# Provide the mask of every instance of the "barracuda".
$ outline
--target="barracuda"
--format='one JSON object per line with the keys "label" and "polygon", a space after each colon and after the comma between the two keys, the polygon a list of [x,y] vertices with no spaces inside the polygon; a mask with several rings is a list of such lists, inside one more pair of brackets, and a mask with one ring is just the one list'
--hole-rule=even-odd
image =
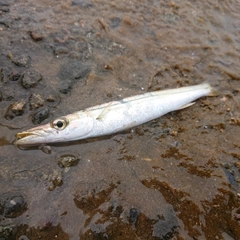
{"label": "barracuda", "polygon": [[48,124],[36,127],[26,131],[21,132],[16,135],[17,139],[15,142],[16,145],[38,145],[46,143],[51,143],[71,141],[89,138],[111,134],[125,130],[147,122],[157,118],[169,112],[182,109],[191,106],[194,100],[204,96],[214,96],[214,90],[211,85],[207,83],[202,83],[204,84],[160,91],[150,92],[144,94],[126,98],[118,101],[114,101],[89,108],[56,119]]}

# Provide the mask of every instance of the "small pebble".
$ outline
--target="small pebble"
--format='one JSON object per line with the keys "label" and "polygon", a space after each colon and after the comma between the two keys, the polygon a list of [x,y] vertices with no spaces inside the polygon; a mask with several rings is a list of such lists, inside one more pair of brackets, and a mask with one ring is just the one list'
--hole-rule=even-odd
{"label": "small pebble", "polygon": [[129,216],[130,214],[129,218],[130,224],[131,222],[134,226],[135,225],[138,219],[140,212],[139,210],[135,208],[131,208],[130,211],[130,212]]}
{"label": "small pebble", "polygon": [[49,192],[50,191],[54,190],[58,185],[58,187],[62,185],[63,183],[62,175],[61,172],[54,171],[52,175],[51,175],[49,180],[51,184],[50,185],[48,188]]}
{"label": "small pebble", "polygon": [[71,85],[72,85],[71,81],[67,81],[67,82],[62,83],[60,88],[59,91],[64,94],[68,94],[71,90],[72,89]]}
{"label": "small pebble", "polygon": [[92,69],[88,66],[81,66],[81,68],[74,74],[74,78],[78,80],[79,79],[84,79],[90,74],[91,70]]}
{"label": "small pebble", "polygon": [[10,218],[14,218],[20,216],[26,209],[26,202],[25,202],[23,197],[21,196],[15,196],[10,199],[6,200],[4,206],[4,216]]}
{"label": "small pebble", "polygon": [[38,94],[32,94],[29,98],[30,110],[34,110],[39,108],[40,107],[44,105],[44,99]]}
{"label": "small pebble", "polygon": [[10,53],[7,55],[10,60],[16,65],[18,66],[25,67],[29,65],[30,61],[30,57],[27,55],[23,54],[16,57],[14,57],[12,53]]}
{"label": "small pebble", "polygon": [[11,105],[10,106],[7,111],[5,115],[5,118],[9,120],[13,119],[16,116],[20,116],[24,114],[26,102],[24,101],[20,101],[16,102]]}
{"label": "small pebble", "polygon": [[50,95],[49,95],[46,100],[48,102],[55,102],[56,100],[54,96]]}
{"label": "small pebble", "polygon": [[20,78],[21,76],[22,75],[16,72],[11,72],[8,77],[9,77],[9,80],[12,81],[18,81]]}
{"label": "small pebble", "polygon": [[4,89],[3,91],[2,89],[3,99],[3,100],[10,101],[14,99],[15,93],[13,89]]}
{"label": "small pebble", "polygon": [[17,116],[19,116],[23,115],[26,102],[24,101],[19,101],[17,102],[16,102],[11,105],[11,111]]}
{"label": "small pebble", "polygon": [[43,151],[42,152],[46,153],[47,154],[51,154],[52,151],[51,146],[45,145],[42,146],[41,145],[39,149]]}
{"label": "small pebble", "polygon": [[64,54],[68,54],[69,50],[65,47],[61,47],[63,46],[59,47],[56,47],[54,51],[54,54],[57,55]]}
{"label": "small pebble", "polygon": [[42,33],[33,31],[29,31],[29,34],[31,38],[35,41],[41,41],[44,37]]}
{"label": "small pebble", "polygon": [[23,235],[19,237],[18,240],[29,240],[29,238],[25,235]]}
{"label": "small pebble", "polygon": [[25,67],[29,65],[30,59],[30,57],[26,55],[22,55],[20,56],[15,58],[14,62],[17,66],[21,66]]}
{"label": "small pebble", "polygon": [[77,165],[80,160],[80,157],[78,157],[71,155],[64,155],[62,156],[61,156],[58,162],[59,167],[64,168],[75,166]]}

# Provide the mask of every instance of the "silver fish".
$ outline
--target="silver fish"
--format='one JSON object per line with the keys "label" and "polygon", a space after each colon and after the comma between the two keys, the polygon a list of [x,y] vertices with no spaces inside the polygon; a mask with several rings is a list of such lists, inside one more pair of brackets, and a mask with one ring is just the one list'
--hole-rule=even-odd
{"label": "silver fish", "polygon": [[150,92],[144,94],[126,98],[118,101],[114,101],[85,109],[56,119],[47,124],[33,128],[29,130],[21,132],[16,135],[17,139],[15,142],[16,145],[38,145],[46,143],[50,143],[63,142],[83,139],[112,134],[118,132],[134,127],[160,117],[161,116],[169,112],[185,108],[192,105],[194,100],[204,96],[214,96],[215,94],[214,88],[208,83],[203,83],[203,84],[166,90]]}

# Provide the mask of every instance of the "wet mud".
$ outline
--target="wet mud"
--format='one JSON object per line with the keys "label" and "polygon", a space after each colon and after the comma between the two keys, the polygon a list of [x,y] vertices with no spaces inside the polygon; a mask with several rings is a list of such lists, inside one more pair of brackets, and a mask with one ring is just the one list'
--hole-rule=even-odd
{"label": "wet mud", "polygon": [[[0,0],[0,238],[5,240],[66,239],[125,239],[179,239],[240,239],[240,47],[240,5],[238,1],[122,1],[86,1],[82,0],[52,1],[32,1]],[[168,114],[158,119],[124,132],[105,137],[36,148],[20,149],[13,144],[17,133],[64,115],[98,104],[150,91],[198,84],[207,81],[218,87],[219,96],[199,99],[192,107]]]}

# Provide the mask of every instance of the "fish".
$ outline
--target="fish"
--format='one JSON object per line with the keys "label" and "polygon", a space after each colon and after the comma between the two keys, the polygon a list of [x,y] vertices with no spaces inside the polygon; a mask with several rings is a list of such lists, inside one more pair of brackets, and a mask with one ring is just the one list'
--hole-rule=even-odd
{"label": "fish", "polygon": [[196,85],[158,91],[148,92],[142,94],[102,104],[72,113],[62,117],[57,118],[44,125],[41,125],[19,133],[16,136],[15,144],[19,146],[30,145],[38,145],[72,141],[103,136],[107,135],[111,135],[137,126],[158,118],[170,112],[186,108],[194,104],[196,99],[206,96],[216,96],[215,88],[208,83],[204,83]]}

